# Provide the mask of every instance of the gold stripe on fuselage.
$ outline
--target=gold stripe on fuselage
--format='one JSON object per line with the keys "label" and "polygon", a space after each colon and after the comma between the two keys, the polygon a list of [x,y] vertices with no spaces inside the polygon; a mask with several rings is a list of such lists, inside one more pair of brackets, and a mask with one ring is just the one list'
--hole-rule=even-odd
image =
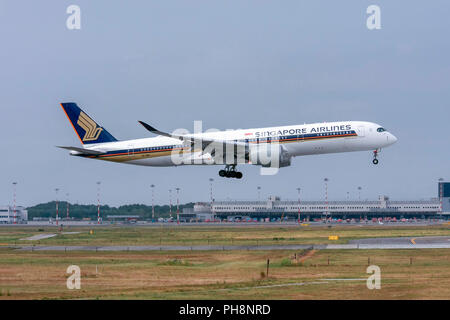
{"label": "gold stripe on fuselage", "polygon": [[102,160],[116,162],[123,162],[135,160],[155,158],[160,157],[167,156],[171,156],[172,153],[188,153],[188,152],[192,153],[194,151],[188,150],[182,150],[182,148],[176,148],[172,149],[167,149],[166,151],[162,150],[143,151],[131,152],[126,152],[118,154],[102,155],[95,157],[95,156],[91,158],[96,158]]}
{"label": "gold stripe on fuselage", "polygon": [[[167,156],[171,156],[172,152],[181,153],[193,153],[201,151],[200,149],[196,150],[191,150],[179,148],[172,149],[167,149],[166,151],[158,150],[144,151],[130,152],[126,152],[117,154],[103,155],[97,157],[91,156],[92,158],[96,158],[101,160],[117,162],[122,162],[142,159],[146,159]],[[324,140],[329,139],[335,138],[352,137],[357,135],[355,134],[346,134],[344,135],[322,136],[311,137],[305,138],[294,138],[279,140],[274,140],[268,142],[277,142],[281,144],[295,142]],[[254,141],[250,141],[250,143],[268,143],[267,141],[261,142]]]}

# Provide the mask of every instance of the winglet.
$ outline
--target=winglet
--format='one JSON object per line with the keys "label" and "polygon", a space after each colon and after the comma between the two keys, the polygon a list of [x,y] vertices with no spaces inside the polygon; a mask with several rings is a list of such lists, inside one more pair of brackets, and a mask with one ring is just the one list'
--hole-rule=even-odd
{"label": "winglet", "polygon": [[165,132],[160,131],[153,127],[142,121],[138,121],[143,127],[152,133],[157,134],[168,137],[180,139],[180,137],[173,135],[170,134]]}
{"label": "winglet", "polygon": [[142,121],[138,121],[143,127],[144,125],[144,128],[153,133],[158,133],[158,130],[153,127]]}

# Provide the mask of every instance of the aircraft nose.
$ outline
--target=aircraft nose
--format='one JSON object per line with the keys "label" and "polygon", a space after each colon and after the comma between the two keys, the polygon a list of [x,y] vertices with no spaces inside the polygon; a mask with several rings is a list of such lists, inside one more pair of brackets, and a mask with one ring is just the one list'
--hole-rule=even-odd
{"label": "aircraft nose", "polygon": [[398,139],[394,135],[390,133],[389,135],[389,139],[388,137],[390,143],[392,144],[396,143]]}

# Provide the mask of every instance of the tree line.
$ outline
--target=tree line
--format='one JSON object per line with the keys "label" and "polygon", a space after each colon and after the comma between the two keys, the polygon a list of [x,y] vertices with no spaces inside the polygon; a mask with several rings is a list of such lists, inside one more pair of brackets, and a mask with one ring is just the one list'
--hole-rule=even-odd
{"label": "tree line", "polygon": [[[111,207],[107,205],[100,205],[100,212],[101,215],[105,220],[107,215],[136,215],[146,219],[152,219],[152,206],[140,204],[131,204],[117,207]],[[56,214],[56,201],[51,201],[53,202],[43,203],[27,208],[28,212],[28,217],[30,220],[36,217],[47,218],[55,218]],[[75,204],[69,203],[69,217],[79,219],[86,218],[97,219],[97,205],[92,204],[88,205],[80,204]],[[156,218],[163,217],[169,217],[169,205],[155,205],[154,209]],[[67,202],[61,200],[58,204],[58,214],[60,218],[65,218],[67,214]],[[194,203],[188,203],[179,205],[181,213],[184,208],[193,208]],[[176,205],[172,205],[172,215],[176,214]]]}

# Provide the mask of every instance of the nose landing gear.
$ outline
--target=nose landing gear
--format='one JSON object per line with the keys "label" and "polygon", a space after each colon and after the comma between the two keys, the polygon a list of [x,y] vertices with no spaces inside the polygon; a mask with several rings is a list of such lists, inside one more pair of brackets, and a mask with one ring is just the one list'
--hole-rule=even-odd
{"label": "nose landing gear", "polygon": [[243,175],[242,173],[235,170],[236,165],[226,165],[225,170],[220,170],[219,172],[219,176],[224,177],[231,178],[235,178],[240,179],[244,176]]}
{"label": "nose landing gear", "polygon": [[378,152],[378,150],[374,150],[373,153],[373,159],[372,161],[374,165],[377,165],[379,162],[377,158],[379,150]]}

